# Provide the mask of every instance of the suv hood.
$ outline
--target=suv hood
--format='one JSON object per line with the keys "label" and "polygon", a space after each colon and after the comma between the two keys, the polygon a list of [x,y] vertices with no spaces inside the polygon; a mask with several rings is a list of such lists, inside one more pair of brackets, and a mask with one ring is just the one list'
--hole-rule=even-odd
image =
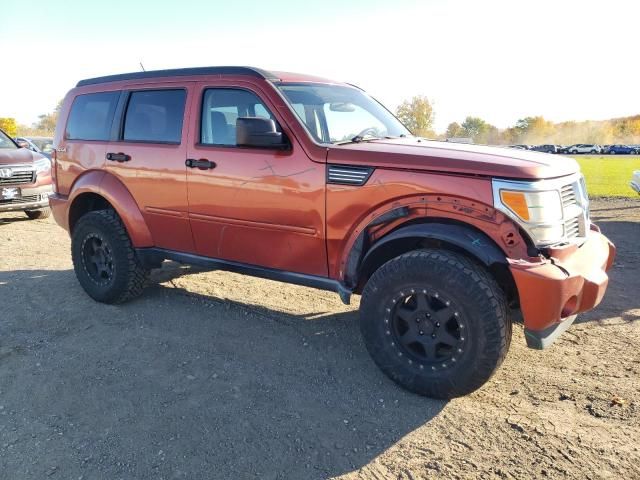
{"label": "suv hood", "polygon": [[32,164],[34,161],[44,157],[41,155],[30,150],[26,148],[20,148],[18,149],[0,149],[0,166],[4,165],[15,164]]}
{"label": "suv hood", "polygon": [[500,147],[494,147],[433,141],[410,137],[411,138],[385,139],[330,146],[327,161],[331,163],[340,163],[396,169],[420,170],[516,179],[547,179],[569,175],[579,171],[579,166],[574,159],[544,153]]}

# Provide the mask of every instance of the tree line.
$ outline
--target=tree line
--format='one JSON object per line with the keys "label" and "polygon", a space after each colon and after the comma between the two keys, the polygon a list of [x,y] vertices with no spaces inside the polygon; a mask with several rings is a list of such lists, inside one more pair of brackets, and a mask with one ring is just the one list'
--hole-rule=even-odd
{"label": "tree line", "polygon": [[532,116],[519,119],[513,126],[503,129],[498,128],[479,117],[467,116],[461,123],[451,122],[444,133],[436,134],[433,129],[435,114],[432,104],[426,96],[417,96],[402,103],[395,112],[397,116],[414,135],[441,140],[452,138],[470,138],[477,144],[509,145],[518,144],[558,144],[565,145],[578,143],[599,144],[640,144],[640,115],[597,121],[580,121],[552,122],[541,116]]}
{"label": "tree line", "polygon": [[[571,121],[554,123],[541,116],[533,116],[520,119],[511,127],[500,129],[477,116],[467,116],[461,123],[455,122],[450,123],[445,132],[438,134],[433,129],[435,114],[432,104],[426,96],[417,96],[403,102],[396,110],[396,115],[414,135],[440,140],[452,138],[471,138],[474,143],[481,144],[510,145],[515,144],[558,144],[565,145],[578,143],[609,144],[640,144],[640,115],[600,121]],[[11,136],[53,136],[62,101],[60,101],[52,112],[40,115],[37,121],[30,126],[17,123],[15,118],[8,117],[0,118],[0,128]]]}
{"label": "tree line", "polygon": [[12,137],[21,136],[31,137],[32,136],[53,137],[58,116],[62,103],[61,99],[52,112],[44,114],[38,116],[38,120],[30,125],[19,124],[14,117],[0,117],[0,128]]}

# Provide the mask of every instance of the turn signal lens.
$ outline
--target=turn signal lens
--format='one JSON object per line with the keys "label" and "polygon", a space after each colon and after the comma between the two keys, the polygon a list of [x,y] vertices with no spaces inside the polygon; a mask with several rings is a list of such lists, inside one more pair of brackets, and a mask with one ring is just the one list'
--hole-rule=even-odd
{"label": "turn signal lens", "polygon": [[501,190],[500,195],[503,204],[511,210],[519,217],[523,220],[528,221],[530,220],[529,210],[525,193],[521,192]]}

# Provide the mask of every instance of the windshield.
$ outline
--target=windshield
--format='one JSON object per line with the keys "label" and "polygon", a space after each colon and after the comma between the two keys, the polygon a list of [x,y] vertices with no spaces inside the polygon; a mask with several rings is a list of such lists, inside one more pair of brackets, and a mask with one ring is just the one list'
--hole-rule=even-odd
{"label": "windshield", "polygon": [[37,146],[42,152],[46,153],[50,153],[53,149],[53,139],[51,138],[30,138],[31,142]]}
{"label": "windshield", "polygon": [[352,87],[321,84],[279,84],[278,87],[310,132],[319,143],[337,143],[347,141],[360,141],[369,138],[379,138],[409,136],[410,132],[387,110],[379,103],[360,90]]}
{"label": "windshield", "polygon": [[18,148],[12,140],[1,130],[0,131],[0,149],[16,149]]}

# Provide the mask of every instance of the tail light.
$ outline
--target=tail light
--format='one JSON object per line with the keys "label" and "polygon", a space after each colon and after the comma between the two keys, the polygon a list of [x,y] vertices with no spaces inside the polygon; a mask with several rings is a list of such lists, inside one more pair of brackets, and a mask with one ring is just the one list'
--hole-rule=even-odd
{"label": "tail light", "polygon": [[55,148],[52,150],[51,159],[51,173],[53,189],[54,193],[58,194],[57,179],[57,151]]}

